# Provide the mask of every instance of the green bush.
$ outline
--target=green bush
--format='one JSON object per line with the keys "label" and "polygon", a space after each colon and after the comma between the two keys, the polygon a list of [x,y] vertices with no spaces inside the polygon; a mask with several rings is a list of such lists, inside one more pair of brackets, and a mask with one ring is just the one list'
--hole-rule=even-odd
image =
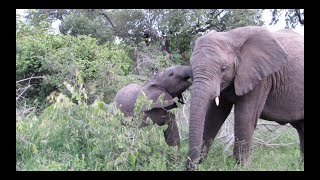
{"label": "green bush", "polygon": [[[160,127],[154,125],[141,129],[138,128],[142,119],[136,118],[133,121],[128,118],[124,118],[123,114],[112,104],[104,104],[101,100],[89,105],[83,102],[75,104],[66,96],[61,94],[56,98],[56,102],[45,109],[41,115],[30,117],[21,117],[17,119],[16,126],[16,157],[17,161],[16,166],[17,170],[166,170],[166,155],[175,153],[174,149],[167,146],[163,137],[163,129],[167,127]],[[137,116],[140,111],[143,106],[137,106],[136,112]],[[157,160],[157,163],[150,166],[150,162]],[[125,125],[122,124],[125,120]]]}
{"label": "green bush", "polygon": [[[85,85],[89,91],[91,86],[99,87],[99,92],[89,94],[96,95],[100,93],[100,98],[103,99],[105,93],[110,94],[111,91],[113,96],[117,89],[111,84],[118,84],[118,81],[123,81],[124,77],[128,75],[132,61],[129,57],[125,46],[121,45],[115,45],[111,43],[106,43],[102,45],[97,45],[96,39],[86,36],[79,36],[75,37],[68,35],[56,35],[48,33],[45,26],[41,29],[36,29],[22,23],[16,34],[16,42],[17,46],[16,57],[16,80],[27,78],[33,76],[45,76],[45,79],[32,79],[30,82],[32,86],[26,91],[27,98],[31,101],[37,100],[40,104],[38,106],[43,106],[47,103],[45,99],[52,91],[64,92],[63,82],[67,81],[76,86],[76,79],[77,73],[81,74]],[[18,87],[23,87],[30,81],[25,81],[18,84]],[[112,100],[110,97],[105,101],[109,102]]]}

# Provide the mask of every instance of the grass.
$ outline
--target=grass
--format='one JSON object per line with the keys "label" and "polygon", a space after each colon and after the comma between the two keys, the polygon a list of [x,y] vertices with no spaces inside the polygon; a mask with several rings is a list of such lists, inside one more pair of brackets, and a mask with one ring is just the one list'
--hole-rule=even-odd
{"label": "grass", "polygon": [[[252,149],[250,159],[251,163],[246,166],[239,166],[235,165],[235,160],[233,157],[227,156],[222,153],[222,149],[223,147],[221,143],[215,143],[208,156],[208,157],[199,167],[200,170],[209,171],[304,171],[304,165],[300,161],[300,151],[298,143],[293,145],[288,146],[278,147],[269,147],[259,146]],[[278,141],[286,141],[287,137],[283,139],[281,137]]]}
{"label": "grass", "polygon": [[[179,153],[176,148],[167,146],[163,136],[163,130],[167,127],[154,125],[146,127],[138,130],[139,120],[131,121],[111,105],[105,105],[101,102],[97,102],[91,105],[82,104],[76,105],[72,103],[64,96],[62,102],[58,102],[48,107],[41,115],[29,114],[28,116],[18,115],[16,121],[16,170],[21,171],[64,171],[68,170],[75,171],[184,171],[188,148],[187,129],[187,123],[183,122],[184,116],[189,113],[182,114],[183,107],[176,111],[180,126],[182,139]],[[252,147],[251,158],[251,163],[246,166],[239,166],[235,165],[235,159],[230,156],[232,153],[232,146],[226,149],[226,143],[223,138],[215,141],[209,152],[208,156],[203,163],[197,166],[199,171],[304,171],[304,165],[299,160],[300,155],[299,144],[295,143],[284,146],[276,145],[297,142],[298,138],[297,134],[294,129],[283,126],[275,128],[272,132],[267,131],[263,126],[258,126],[256,131],[254,137],[268,143],[264,145],[255,140]]]}

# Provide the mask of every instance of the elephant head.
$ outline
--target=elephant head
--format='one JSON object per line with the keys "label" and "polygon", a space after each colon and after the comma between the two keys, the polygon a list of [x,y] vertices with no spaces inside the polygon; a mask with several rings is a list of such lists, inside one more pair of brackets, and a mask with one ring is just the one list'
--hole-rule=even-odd
{"label": "elephant head", "polygon": [[149,92],[147,93],[146,93],[149,99],[151,99],[155,102],[156,102],[160,95],[164,94],[166,96],[164,96],[166,101],[164,105],[160,105],[157,103],[152,104],[152,108],[161,107],[168,109],[173,109],[171,108],[176,107],[173,98],[178,97],[180,102],[183,103],[182,93],[188,88],[189,88],[192,82],[191,81],[192,76],[193,78],[192,70],[191,66],[177,65],[178,66],[169,67],[155,75],[148,83],[143,89],[144,92]]}
{"label": "elephant head", "polygon": [[197,39],[191,58],[191,63],[193,74],[193,82],[191,92],[190,119],[189,132],[189,147],[187,164],[188,168],[192,167],[199,159],[200,155],[204,128],[205,116],[210,102],[214,100],[217,106],[219,105],[219,95],[225,88],[233,86],[237,96],[242,96],[255,88],[261,80],[269,75],[278,71],[283,67],[287,60],[288,55],[270,31],[262,27],[252,27],[247,27],[239,28],[226,32],[217,32],[213,31]]}
{"label": "elephant head", "polygon": [[[179,133],[175,119],[174,114],[169,113],[162,109],[169,110],[178,106],[173,99],[178,96],[180,102],[183,103],[183,99],[182,94],[191,84],[192,72],[191,66],[185,66],[179,65],[177,66],[169,67],[155,75],[147,84],[142,90],[148,97],[148,98],[153,100],[153,104],[151,106],[151,111],[148,111],[153,120],[159,125],[168,124],[168,128],[164,132],[164,136],[166,141],[168,145],[173,146],[177,145],[179,149],[180,142],[180,138]],[[164,94],[164,103],[157,102],[159,96]],[[163,117],[158,120],[157,121],[158,117]]]}

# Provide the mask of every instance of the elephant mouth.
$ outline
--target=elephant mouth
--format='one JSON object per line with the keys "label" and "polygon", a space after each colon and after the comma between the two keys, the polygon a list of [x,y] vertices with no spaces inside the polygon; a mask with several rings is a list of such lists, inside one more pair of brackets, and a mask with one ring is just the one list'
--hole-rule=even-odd
{"label": "elephant mouth", "polygon": [[192,84],[192,79],[193,81],[192,77],[188,76],[189,77],[185,77],[184,82],[185,83],[182,83],[183,90],[179,92],[178,93],[177,98],[178,96],[178,102],[182,103],[180,104],[185,104],[183,94],[184,91],[189,88]]}
{"label": "elephant mouth", "polygon": [[185,77],[184,80],[185,81],[191,84],[192,82],[192,77]]}
{"label": "elephant mouth", "polygon": [[178,102],[182,104],[185,104],[183,95],[181,94],[180,94],[176,97],[178,97]]}

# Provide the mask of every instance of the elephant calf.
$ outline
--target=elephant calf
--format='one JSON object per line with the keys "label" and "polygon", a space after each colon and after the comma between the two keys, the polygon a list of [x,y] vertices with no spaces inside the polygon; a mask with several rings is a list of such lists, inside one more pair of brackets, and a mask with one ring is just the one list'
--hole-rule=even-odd
{"label": "elephant calf", "polygon": [[[148,83],[143,86],[136,84],[130,84],[124,87],[118,91],[115,97],[114,101],[118,108],[124,113],[125,117],[132,116],[133,114],[135,104],[138,97],[141,92],[144,92],[147,98],[153,101],[152,105],[150,110],[143,109],[144,115],[143,119],[145,120],[149,117],[154,123],[160,126],[168,124],[168,128],[164,131],[164,135],[166,142],[169,146],[180,146],[180,138],[178,128],[175,119],[175,115],[167,111],[177,107],[173,99],[178,96],[180,102],[183,103],[182,93],[191,85],[190,78],[192,78],[192,71],[191,66],[187,66],[177,65],[179,66],[169,67],[155,75]],[[157,98],[164,93],[164,103],[157,103]],[[144,120],[140,126],[141,128],[147,125]]]}

